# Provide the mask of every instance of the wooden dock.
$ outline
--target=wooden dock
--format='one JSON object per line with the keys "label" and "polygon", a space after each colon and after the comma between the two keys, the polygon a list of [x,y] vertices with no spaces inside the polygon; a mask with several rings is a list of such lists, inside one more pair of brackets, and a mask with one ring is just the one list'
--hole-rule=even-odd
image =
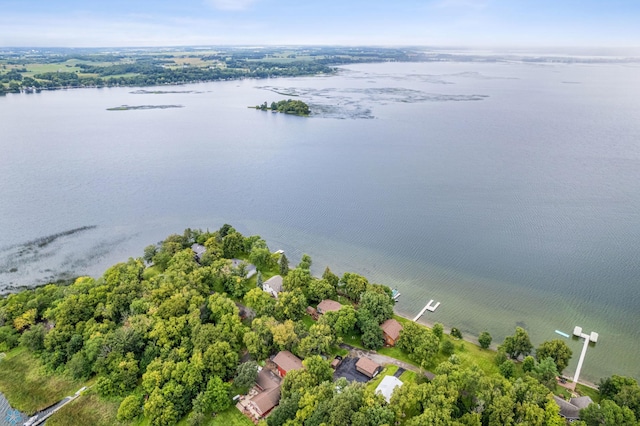
{"label": "wooden dock", "polygon": [[435,303],[435,305],[433,304],[435,300],[431,299],[428,303],[418,314],[413,320],[414,322],[418,320],[427,310],[431,312],[433,312],[440,306],[440,302]]}

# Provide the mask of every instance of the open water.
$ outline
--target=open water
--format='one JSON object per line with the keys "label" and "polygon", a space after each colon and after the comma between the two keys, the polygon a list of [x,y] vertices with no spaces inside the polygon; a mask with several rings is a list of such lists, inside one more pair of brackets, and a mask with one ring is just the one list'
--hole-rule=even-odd
{"label": "open water", "polygon": [[[577,325],[600,334],[600,342],[588,351],[581,377],[593,380],[615,373],[640,377],[640,261],[640,67],[636,64],[388,63],[344,67],[336,76],[220,82],[144,89],[123,88],[71,90],[6,96],[0,100],[0,283],[4,292],[78,274],[99,275],[111,264],[142,255],[144,247],[186,227],[215,229],[228,222],[246,234],[261,234],[273,250],[284,249],[294,263],[304,251],[312,256],[316,273],[328,265],[336,272],[353,271],[400,290],[399,311],[412,317],[432,298],[442,303],[435,313],[427,313],[422,320],[457,327],[472,337],[487,329],[498,343],[518,325],[527,328],[535,345]],[[296,96],[311,105],[314,115],[306,118],[257,111],[246,107]],[[178,108],[107,111],[122,105],[182,106]],[[565,374],[572,376],[582,343],[568,339],[575,355]]]}

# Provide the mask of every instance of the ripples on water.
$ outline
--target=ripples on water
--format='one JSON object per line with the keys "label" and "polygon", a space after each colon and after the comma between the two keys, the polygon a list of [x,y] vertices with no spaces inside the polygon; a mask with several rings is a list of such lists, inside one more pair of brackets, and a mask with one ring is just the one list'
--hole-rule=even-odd
{"label": "ripples on water", "polygon": [[[554,329],[569,331],[576,325],[599,332],[602,339],[588,352],[582,376],[594,379],[617,372],[640,378],[636,355],[640,350],[640,289],[640,121],[640,89],[634,67],[614,65],[553,65],[448,63],[400,64],[351,65],[337,76],[293,79],[249,80],[135,90],[128,88],[72,90],[0,98],[0,115],[9,123],[0,142],[0,282],[7,289],[83,273],[98,275],[111,264],[142,254],[144,247],[186,227],[216,228],[227,221],[246,234],[262,234],[273,250],[285,249],[293,263],[304,252],[312,255],[316,273],[328,265],[336,272],[353,271],[401,290],[400,311],[413,317],[431,298],[443,303],[435,313],[424,316],[426,322],[440,321],[475,336],[486,328],[498,343],[519,324],[525,325],[536,344],[556,337]],[[305,118],[257,112],[246,106],[295,96],[311,105],[315,115]],[[88,225],[97,227],[57,238],[46,247],[27,249],[25,242]],[[165,105],[185,105],[179,109],[132,110],[122,114],[105,111],[115,105],[156,105],[160,98]],[[568,341],[578,355],[581,343]]]}

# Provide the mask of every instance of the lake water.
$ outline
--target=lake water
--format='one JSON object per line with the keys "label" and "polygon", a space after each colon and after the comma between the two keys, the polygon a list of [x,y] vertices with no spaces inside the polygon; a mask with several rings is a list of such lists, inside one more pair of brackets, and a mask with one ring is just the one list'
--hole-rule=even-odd
{"label": "lake water", "polygon": [[[311,254],[315,273],[328,265],[336,272],[353,271],[400,290],[399,311],[412,317],[432,298],[442,303],[436,312],[424,315],[423,320],[457,327],[472,337],[487,329],[498,343],[518,325],[527,328],[535,345],[577,325],[600,334],[599,343],[588,351],[581,378],[593,380],[615,373],[640,377],[640,312],[640,89],[638,64],[552,65],[509,63],[389,63],[347,66],[336,76],[289,79],[249,80],[163,87],[156,90],[175,93],[141,93],[132,88],[70,90],[0,97],[0,283],[6,291],[65,275],[84,274],[100,275],[108,265],[141,255],[144,247],[186,227],[215,229],[228,222],[245,234],[260,234],[273,250],[284,249],[295,263],[303,252]],[[257,111],[246,107],[295,96],[311,105],[316,114],[306,118]],[[179,105],[183,108],[107,111],[121,105]],[[573,375],[582,344],[568,339],[575,355],[565,374]]]}

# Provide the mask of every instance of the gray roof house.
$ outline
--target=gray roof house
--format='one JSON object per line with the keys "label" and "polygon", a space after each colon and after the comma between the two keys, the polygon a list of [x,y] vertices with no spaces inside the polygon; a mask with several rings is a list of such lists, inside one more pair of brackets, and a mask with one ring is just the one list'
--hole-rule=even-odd
{"label": "gray roof house", "polygon": [[278,298],[278,294],[283,291],[283,277],[279,275],[276,275],[263,282],[263,290],[268,293],[272,295],[273,297]]}
{"label": "gray roof house", "polygon": [[232,266],[233,268],[237,268],[241,265],[244,264],[246,268],[246,279],[250,278],[257,273],[256,266],[245,261],[240,259],[234,258],[232,260],[231,258]]}
{"label": "gray roof house", "polygon": [[580,410],[587,407],[593,402],[589,396],[584,396],[576,398],[572,398],[568,401],[558,396],[554,396],[554,399],[560,408],[560,415],[570,421],[579,420],[580,418]]}
{"label": "gray roof house", "polygon": [[190,247],[194,253],[194,258],[195,256],[196,261],[200,262],[201,257],[206,251],[206,247],[200,244],[194,244]]}

